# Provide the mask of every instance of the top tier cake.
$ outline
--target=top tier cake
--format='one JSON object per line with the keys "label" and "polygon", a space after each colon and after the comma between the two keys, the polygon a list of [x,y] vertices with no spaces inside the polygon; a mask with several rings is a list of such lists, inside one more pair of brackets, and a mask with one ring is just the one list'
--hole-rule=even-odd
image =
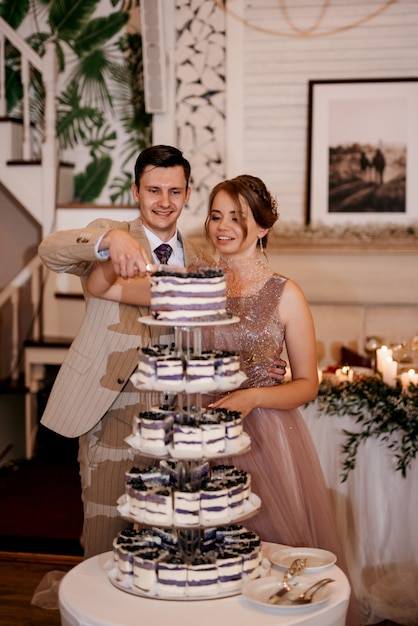
{"label": "top tier cake", "polygon": [[156,271],[151,277],[151,311],[154,318],[159,321],[166,321],[172,324],[179,322],[221,321],[227,317],[226,308],[226,283],[225,276],[222,270],[215,268],[207,268],[194,271],[183,271],[179,268],[174,271],[167,269]]}

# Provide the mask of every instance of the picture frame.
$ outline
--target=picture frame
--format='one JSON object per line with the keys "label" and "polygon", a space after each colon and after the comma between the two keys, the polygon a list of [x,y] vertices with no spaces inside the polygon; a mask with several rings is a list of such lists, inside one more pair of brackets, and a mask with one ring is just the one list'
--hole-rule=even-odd
{"label": "picture frame", "polygon": [[308,167],[306,223],[314,225],[324,224],[331,226],[346,224],[389,223],[407,226],[418,219],[418,103],[418,78],[391,79],[309,80]]}

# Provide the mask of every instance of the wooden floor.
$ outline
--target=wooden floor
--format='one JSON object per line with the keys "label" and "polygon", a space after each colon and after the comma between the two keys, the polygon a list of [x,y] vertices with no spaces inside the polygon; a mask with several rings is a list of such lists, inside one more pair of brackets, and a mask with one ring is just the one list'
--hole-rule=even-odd
{"label": "wooden floor", "polygon": [[81,557],[46,555],[0,552],[0,626],[57,626],[61,625],[59,610],[44,609],[31,604],[34,592],[45,575],[52,571],[67,572],[81,561]]}

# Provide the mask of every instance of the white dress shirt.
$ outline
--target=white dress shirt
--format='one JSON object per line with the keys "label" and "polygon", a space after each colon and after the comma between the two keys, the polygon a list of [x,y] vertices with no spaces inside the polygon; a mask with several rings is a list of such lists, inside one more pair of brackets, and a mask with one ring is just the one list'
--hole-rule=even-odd
{"label": "white dress shirt", "polygon": [[[166,242],[162,242],[157,236],[144,226],[144,231],[149,242],[152,252],[153,262],[159,266],[160,262],[154,252],[157,247],[163,243],[169,244],[172,248],[172,253],[168,260],[168,265],[179,266],[184,266],[184,251],[181,242],[178,237],[177,230],[171,239]],[[98,240],[95,247],[96,257],[101,260],[107,260],[111,257],[108,249],[101,250],[98,249],[103,238],[108,233],[104,233]]]}
{"label": "white dress shirt", "polygon": [[184,255],[183,248],[179,239],[176,231],[173,237],[168,241],[162,242],[157,236],[144,226],[144,230],[150,245],[152,251],[153,261],[158,265],[161,263],[155,254],[154,251],[157,247],[163,243],[169,244],[172,248],[172,252],[168,260],[168,265],[173,266],[184,266]]}

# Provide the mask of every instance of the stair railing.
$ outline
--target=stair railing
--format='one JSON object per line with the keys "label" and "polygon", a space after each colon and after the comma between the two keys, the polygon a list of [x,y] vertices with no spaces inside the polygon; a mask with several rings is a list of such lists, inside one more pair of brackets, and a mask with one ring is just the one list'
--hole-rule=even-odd
{"label": "stair railing", "polygon": [[[13,381],[17,381],[19,377],[21,368],[20,358],[21,354],[21,349],[25,340],[30,338],[35,340],[39,340],[41,336],[41,318],[40,311],[42,295],[42,287],[45,268],[39,256],[35,256],[0,293],[0,316],[3,307],[10,302],[12,310],[12,319],[11,354],[7,356],[9,363],[9,378]],[[31,290],[31,301],[33,316],[33,321],[31,329],[31,337],[20,337],[19,328],[19,314],[22,288],[30,282]]]}
{"label": "stair railing", "polygon": [[23,95],[22,113],[23,117],[23,135],[22,150],[23,160],[29,161],[34,159],[34,143],[32,139],[29,101],[30,87],[30,66],[36,68],[41,74],[45,89],[45,108],[43,124],[42,151],[42,196],[43,200],[42,215],[42,227],[44,236],[51,232],[54,222],[57,198],[58,174],[58,148],[56,136],[56,86],[58,73],[56,51],[53,42],[45,42],[45,55],[41,58],[26,42],[4,19],[0,16],[0,117],[7,117],[5,49],[5,41],[9,41],[19,52],[21,56],[21,71]]}

